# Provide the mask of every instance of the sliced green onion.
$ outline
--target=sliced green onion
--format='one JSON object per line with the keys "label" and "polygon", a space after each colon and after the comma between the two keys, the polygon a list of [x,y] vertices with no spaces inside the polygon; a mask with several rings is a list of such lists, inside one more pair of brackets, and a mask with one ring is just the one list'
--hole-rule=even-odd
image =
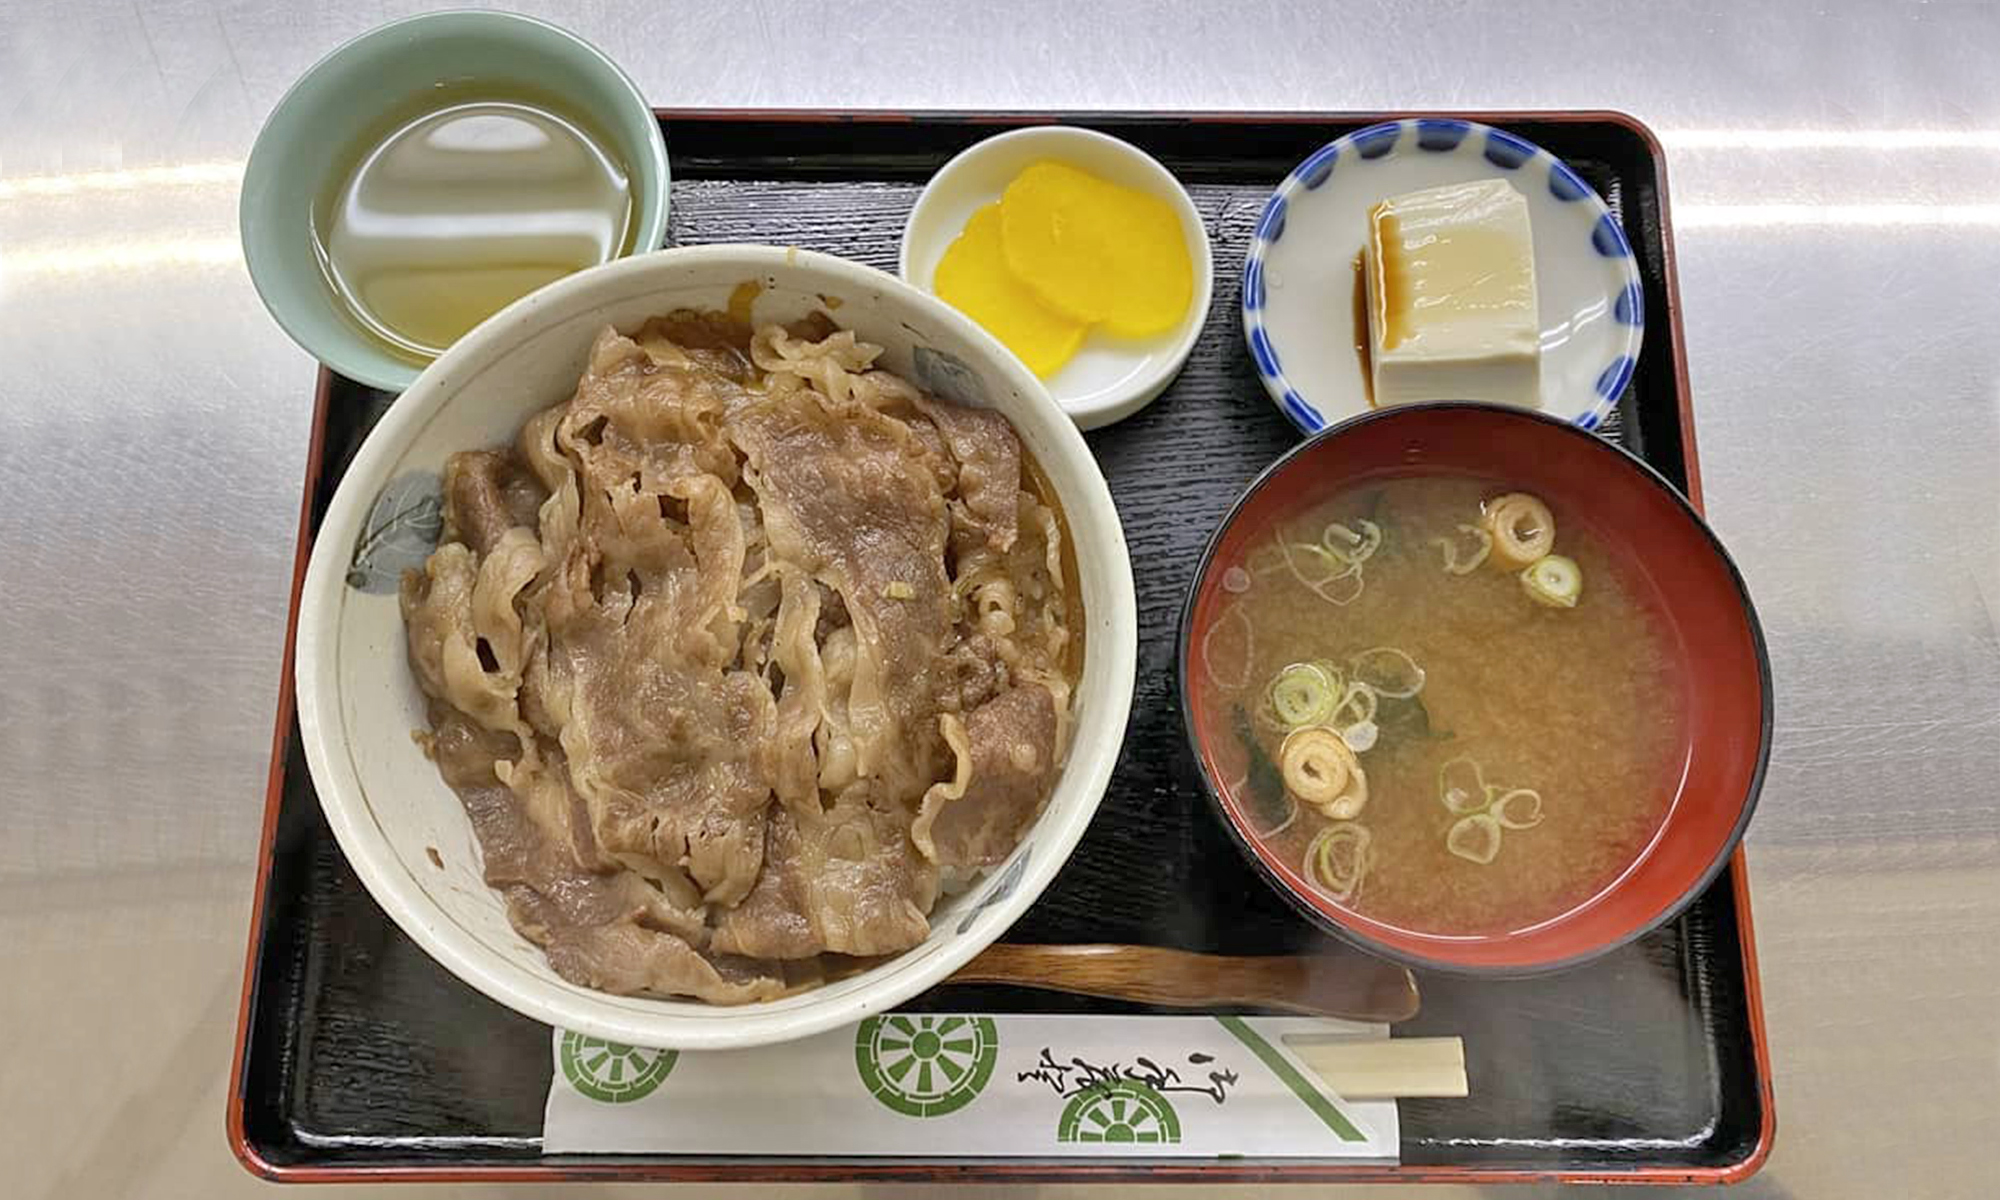
{"label": "sliced green onion", "polygon": [[1330,659],[1313,659],[1313,665],[1321,669],[1333,683],[1333,690],[1336,697],[1344,696],[1346,687],[1346,675],[1344,670]]}
{"label": "sliced green onion", "polygon": [[1373,861],[1371,832],[1364,826],[1350,821],[1325,828],[1307,845],[1302,866],[1306,877],[1335,901],[1344,903],[1352,900],[1359,892]]}
{"label": "sliced green onion", "polygon": [[1550,607],[1573,608],[1579,600],[1582,584],[1581,571],[1573,560],[1559,555],[1549,554],[1537,560],[1521,572],[1520,579],[1529,596],[1537,602]]}
{"label": "sliced green onion", "polygon": [[1285,557],[1287,567],[1300,583],[1331,604],[1343,607],[1358,599],[1364,588],[1361,564],[1349,562],[1321,545],[1303,542],[1281,542],[1280,547]]}
{"label": "sliced green onion", "polygon": [[1350,680],[1332,714],[1335,722],[1342,726],[1374,721],[1378,710],[1378,698],[1375,689],[1364,683]]}
{"label": "sliced green onion", "polygon": [[1269,688],[1265,687],[1259,694],[1256,700],[1253,714],[1257,727],[1280,733],[1286,732],[1289,728],[1279,716],[1271,700]]}
{"label": "sliced green onion", "polygon": [[1489,799],[1481,770],[1477,762],[1469,757],[1459,757],[1448,761],[1441,766],[1439,776],[1439,793],[1441,802],[1453,813],[1466,814],[1481,811],[1487,807]]}
{"label": "sliced green onion", "polygon": [[1446,839],[1447,848],[1452,854],[1472,862],[1484,865],[1490,863],[1498,854],[1502,838],[1502,828],[1498,821],[1488,813],[1480,812],[1462,817],[1450,827]]}
{"label": "sliced green onion", "polygon": [[1351,750],[1358,754],[1367,752],[1376,745],[1379,735],[1379,727],[1372,721],[1361,721],[1353,724],[1341,730],[1341,736]]}
{"label": "sliced green onion", "polygon": [[1460,523],[1456,528],[1463,538],[1470,539],[1471,549],[1447,537],[1432,538],[1432,544],[1442,548],[1444,555],[1444,569],[1447,573],[1460,576],[1470,574],[1486,561],[1493,549],[1493,536],[1483,528]]}
{"label": "sliced green onion", "polygon": [[1532,789],[1510,789],[1493,800],[1487,812],[1504,828],[1510,830],[1523,830],[1533,828],[1543,821],[1543,801],[1539,793]]}
{"label": "sliced green onion", "polygon": [[1423,690],[1427,675],[1406,652],[1394,647],[1383,646],[1359,652],[1351,661],[1353,678],[1369,687],[1380,696],[1395,699],[1409,699]]}
{"label": "sliced green onion", "polygon": [[1281,670],[1271,683],[1269,693],[1272,706],[1280,722],[1291,728],[1322,723],[1331,715],[1339,697],[1338,686],[1321,667],[1313,663],[1294,663]]}
{"label": "sliced green onion", "polygon": [[1343,607],[1357,600],[1366,587],[1361,568],[1359,563],[1335,579],[1313,589],[1321,598],[1336,606]]}
{"label": "sliced green onion", "polygon": [[1280,543],[1287,564],[1300,581],[1310,587],[1325,583],[1350,571],[1353,564],[1343,556],[1319,544],[1304,542]]}
{"label": "sliced green onion", "polygon": [[1360,533],[1339,522],[1329,524],[1322,532],[1321,542],[1324,548],[1350,564],[1358,565],[1367,561],[1380,547],[1383,537],[1380,525],[1362,518],[1354,523],[1360,527]]}
{"label": "sliced green onion", "polygon": [[[1200,645],[1200,657],[1202,668],[1210,683],[1221,690],[1232,691],[1248,687],[1251,681],[1251,658],[1255,640],[1255,631],[1242,602],[1238,601],[1227,606],[1216,620],[1203,633]],[[1219,634],[1239,630],[1243,641],[1241,656],[1230,654],[1224,656],[1233,665],[1241,663],[1240,676],[1226,676],[1216,667],[1217,651],[1214,643]]]}

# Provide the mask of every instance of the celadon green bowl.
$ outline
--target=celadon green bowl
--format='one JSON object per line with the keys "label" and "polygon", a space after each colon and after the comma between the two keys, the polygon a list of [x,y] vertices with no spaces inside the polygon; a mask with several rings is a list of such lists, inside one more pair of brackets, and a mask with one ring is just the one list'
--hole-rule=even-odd
{"label": "celadon green bowl", "polygon": [[248,159],[240,203],[240,232],[248,269],[261,299],[279,325],[303,348],[341,375],[378,388],[400,392],[423,368],[389,352],[345,312],[321,270],[311,225],[315,199],[340,181],[331,177],[356,141],[430,88],[484,84],[533,90],[590,117],[628,167],[636,208],[634,251],[658,249],[667,227],[670,176],[665,144],[657,119],[633,82],[599,50],[566,30],[533,18],[500,12],[446,11],[395,21],[346,42],[314,66],[278,101]]}

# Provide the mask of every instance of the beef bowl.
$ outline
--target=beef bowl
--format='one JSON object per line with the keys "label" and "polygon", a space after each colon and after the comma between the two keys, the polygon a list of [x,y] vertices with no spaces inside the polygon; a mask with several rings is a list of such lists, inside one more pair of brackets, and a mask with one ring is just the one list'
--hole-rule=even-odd
{"label": "beef bowl", "polygon": [[313,781],[337,842],[374,899],[430,956],[475,989],[542,1023],[632,1045],[706,1050],[782,1042],[861,1020],[940,982],[1008,928],[1055,877],[1094,814],[1123,740],[1134,679],[1136,614],[1128,551],[1105,482],[1081,436],[1031,373],[973,322],[889,275],[821,254],[762,246],[666,250],[582,272],[523,298],[467,334],[388,407],[347,469],[316,536],[300,606],[296,667],[299,722]]}

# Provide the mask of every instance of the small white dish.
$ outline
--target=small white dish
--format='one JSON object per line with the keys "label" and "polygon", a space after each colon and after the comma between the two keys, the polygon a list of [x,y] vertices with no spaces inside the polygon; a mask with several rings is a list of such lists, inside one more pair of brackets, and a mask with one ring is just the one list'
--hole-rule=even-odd
{"label": "small white dish", "polygon": [[1491,178],[1508,180],[1528,201],[1540,313],[1542,412],[1594,430],[1612,410],[1633,375],[1643,336],[1643,290],[1626,236],[1597,193],[1551,153],[1513,134],[1461,119],[1421,118],[1382,123],[1354,132],[1318,150],[1287,175],[1267,203],[1246,256],[1241,302],[1245,336],[1262,382],[1281,411],[1306,434],[1371,410],[1362,359],[1355,345],[1355,260],[1367,238],[1367,211],[1383,198],[1427,188]]}
{"label": "small white dish", "polygon": [[983,140],[958,154],[932,177],[912,209],[902,240],[899,269],[903,280],[926,292],[933,292],[933,277],[940,259],[977,209],[1000,198],[1008,184],[1025,168],[1044,158],[1061,161],[1115,183],[1147,192],[1169,203],[1179,214],[1194,271],[1193,300],[1179,325],[1172,330],[1144,339],[1121,339],[1090,330],[1075,357],[1042,383],[1082,430],[1093,429],[1128,417],[1161,394],[1186,362],[1205,321],[1212,297],[1213,275],[1211,249],[1203,221],[1186,189],[1157,160],[1127,142],[1089,129],[1051,124],[1020,129]]}

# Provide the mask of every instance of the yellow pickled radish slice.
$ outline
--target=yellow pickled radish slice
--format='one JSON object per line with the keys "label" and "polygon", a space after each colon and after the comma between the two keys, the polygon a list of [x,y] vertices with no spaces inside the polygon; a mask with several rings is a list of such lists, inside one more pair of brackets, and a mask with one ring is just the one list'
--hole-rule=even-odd
{"label": "yellow pickled radish slice", "polygon": [[1045,306],[1032,290],[1017,280],[1007,269],[1002,243],[1000,203],[981,207],[947,249],[935,272],[934,287],[939,297],[979,323],[1010,349],[1040,378],[1050,376],[1076,354],[1086,327]]}
{"label": "yellow pickled radish slice", "polygon": [[1167,203],[1145,192],[1115,184],[1063,163],[1044,161],[1029,166],[1008,185],[1001,204],[1003,242],[1008,269],[1048,305],[1076,321],[1102,322],[1109,333],[1130,337],[1150,336],[1174,328],[1186,313],[1193,297],[1193,266],[1179,217]]}

